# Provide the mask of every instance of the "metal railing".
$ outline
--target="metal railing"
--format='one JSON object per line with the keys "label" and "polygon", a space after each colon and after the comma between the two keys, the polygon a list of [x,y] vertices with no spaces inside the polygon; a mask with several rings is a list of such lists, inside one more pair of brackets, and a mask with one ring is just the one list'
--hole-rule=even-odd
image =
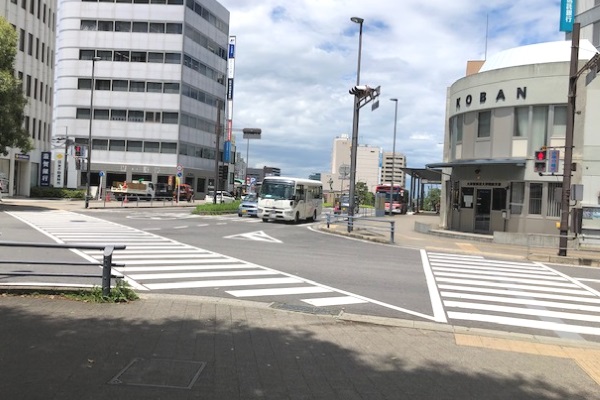
{"label": "metal railing", "polygon": [[326,222],[328,230],[333,224],[347,229],[347,232],[369,233],[383,236],[384,237],[389,235],[389,241],[392,245],[395,241],[395,221],[375,218],[370,218],[363,216],[351,216],[344,214],[336,214],[326,213]]}
{"label": "metal railing", "polygon": [[92,277],[101,277],[102,296],[110,296],[110,286],[111,278],[116,278],[117,276],[112,275],[112,266],[121,266],[112,262],[112,257],[114,250],[123,250],[127,247],[124,245],[104,245],[82,244],[73,243],[67,244],[6,241],[0,241],[0,247],[16,247],[39,248],[70,249],[103,250],[103,263],[62,261],[47,261],[25,260],[0,260],[0,264],[59,265],[63,266],[67,265],[76,266],[102,266],[102,275],[84,274],[69,274],[47,273],[0,272],[0,275],[17,276],[27,275],[46,276]]}

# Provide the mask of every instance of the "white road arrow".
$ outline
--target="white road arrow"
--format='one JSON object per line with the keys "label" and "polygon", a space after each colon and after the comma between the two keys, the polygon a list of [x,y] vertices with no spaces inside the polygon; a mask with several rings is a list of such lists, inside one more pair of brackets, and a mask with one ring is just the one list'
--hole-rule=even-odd
{"label": "white road arrow", "polygon": [[223,237],[226,239],[238,239],[253,240],[266,242],[277,243],[281,243],[283,242],[268,235],[263,231],[254,231],[256,232],[251,232],[243,234],[239,234]]}

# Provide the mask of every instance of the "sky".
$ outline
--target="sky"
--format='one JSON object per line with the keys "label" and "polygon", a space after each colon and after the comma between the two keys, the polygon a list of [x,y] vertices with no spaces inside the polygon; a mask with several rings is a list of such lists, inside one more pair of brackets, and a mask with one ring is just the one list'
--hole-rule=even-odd
{"label": "sky", "polygon": [[[441,161],[444,136],[446,89],[465,75],[467,61],[484,59],[504,50],[524,45],[565,39],[564,33],[559,32],[560,0],[304,0],[218,0],[230,13],[230,35],[236,36],[235,68],[233,102],[233,126],[238,151],[252,168],[277,167],[283,176],[308,177],[311,173],[331,172],[331,156],[334,138],[352,134],[353,98],[348,91],[356,85],[359,47],[359,24],[352,22],[351,17],[363,17],[360,75],[360,85],[381,86],[378,108],[372,112],[370,103],[361,109],[358,135],[359,145],[372,145],[391,153],[393,147],[395,103],[390,98],[398,98],[395,152],[406,155],[408,167],[418,168]],[[244,140],[240,131],[244,128],[261,128],[261,139]]]}

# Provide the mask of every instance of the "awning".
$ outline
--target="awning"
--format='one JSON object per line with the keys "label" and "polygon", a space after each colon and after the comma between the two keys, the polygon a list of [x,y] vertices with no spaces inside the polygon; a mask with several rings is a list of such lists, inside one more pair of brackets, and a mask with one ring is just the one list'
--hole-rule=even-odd
{"label": "awning", "polygon": [[442,172],[441,170],[424,168],[409,168],[405,167],[400,169],[412,178],[421,179],[430,183],[441,183],[441,178]]}
{"label": "awning", "polygon": [[495,158],[493,159],[479,159],[457,160],[450,162],[429,164],[425,166],[428,168],[444,168],[451,167],[472,166],[495,165],[503,165],[526,166],[527,158]]}

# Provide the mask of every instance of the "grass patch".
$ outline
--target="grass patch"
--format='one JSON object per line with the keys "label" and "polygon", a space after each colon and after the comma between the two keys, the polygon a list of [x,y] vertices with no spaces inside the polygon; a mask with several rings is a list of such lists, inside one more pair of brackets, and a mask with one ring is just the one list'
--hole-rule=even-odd
{"label": "grass patch", "polygon": [[118,280],[115,287],[111,288],[109,296],[102,296],[102,288],[97,286],[88,291],[84,290],[74,293],[68,293],[62,295],[68,299],[93,303],[118,303],[127,302],[139,299],[138,295],[135,293],[125,281]]}
{"label": "grass patch", "polygon": [[238,208],[241,201],[235,201],[230,203],[224,203],[218,204],[208,203],[197,205],[193,212],[191,213],[196,214],[216,214],[237,213]]}

